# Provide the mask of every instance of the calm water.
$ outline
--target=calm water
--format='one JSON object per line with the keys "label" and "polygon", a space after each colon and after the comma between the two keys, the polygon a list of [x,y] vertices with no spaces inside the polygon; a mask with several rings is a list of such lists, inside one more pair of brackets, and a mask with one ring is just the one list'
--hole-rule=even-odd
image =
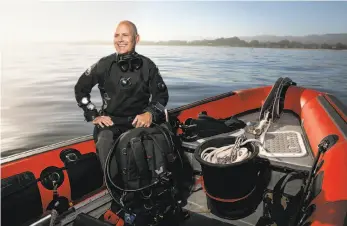
{"label": "calm water", "polygon": [[[87,68],[101,57],[113,52],[113,46],[83,45],[43,44],[39,45],[8,47],[2,51],[1,102],[1,152],[2,156],[54,143],[84,135],[92,134],[93,125],[84,121],[82,112],[76,104],[74,96],[74,86],[78,78]],[[170,94],[169,108],[189,103],[203,98],[230,91],[258,86],[271,85],[280,77],[288,76],[300,85],[329,92],[337,96],[343,103],[347,104],[347,51],[259,49],[241,48],[207,47],[186,47],[138,46],[138,52],[148,56],[157,64],[168,86]],[[101,101],[97,87],[93,88],[92,95],[92,101],[100,107]]]}

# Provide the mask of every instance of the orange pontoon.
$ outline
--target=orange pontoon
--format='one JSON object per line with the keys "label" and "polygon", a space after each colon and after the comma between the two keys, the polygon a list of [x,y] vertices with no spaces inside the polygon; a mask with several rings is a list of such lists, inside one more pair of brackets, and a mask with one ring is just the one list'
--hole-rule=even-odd
{"label": "orange pontoon", "polygon": [[[261,200],[249,214],[238,218],[228,216],[227,210],[224,214],[212,202],[224,202],[232,204],[230,200],[208,194],[203,182],[204,176],[199,163],[194,157],[194,151],[210,138],[188,141],[183,140],[182,146],[193,168],[203,176],[196,181],[201,183],[205,189],[192,193],[184,208],[195,212],[183,225],[194,225],[194,220],[205,219],[198,224],[205,225],[214,225],[216,219],[227,225],[260,225],[260,218],[264,216],[265,194],[269,195],[282,176],[294,172],[302,172],[305,176],[302,183],[291,186],[297,189],[304,188],[310,179],[313,183],[306,190],[311,198],[300,215],[301,206],[297,206],[297,211],[292,217],[301,217],[301,225],[326,226],[340,226],[347,225],[347,109],[337,98],[329,94],[297,86],[293,84],[283,90],[278,102],[283,109],[279,117],[268,130],[270,135],[265,139],[277,139],[278,144],[265,150],[259,151],[258,159],[267,161],[270,172],[270,179],[260,194]],[[111,199],[103,182],[103,176],[97,159],[94,141],[90,135],[13,155],[2,159],[1,167],[2,193],[2,226],[31,225],[37,225],[50,219],[49,211],[52,207],[53,191],[55,187],[63,207],[70,208],[59,217],[60,225],[67,225],[73,221],[79,213],[85,213],[98,218],[110,208]],[[174,124],[184,123],[188,118],[196,118],[200,112],[206,111],[208,115],[217,119],[234,116],[245,122],[257,122],[265,101],[272,90],[272,86],[235,91],[209,98],[177,108],[169,110],[170,117],[175,118]],[[291,151],[287,144],[280,144],[282,136],[292,137],[295,141],[296,149]],[[331,144],[319,145],[328,136],[336,138]],[[296,194],[288,194],[284,191],[280,198],[287,197],[287,201],[293,198]],[[320,151],[322,152],[319,161],[314,162]],[[177,134],[182,134],[182,128],[177,127]],[[316,170],[312,172],[312,168],[316,163]],[[319,147],[328,149],[322,151]]]}

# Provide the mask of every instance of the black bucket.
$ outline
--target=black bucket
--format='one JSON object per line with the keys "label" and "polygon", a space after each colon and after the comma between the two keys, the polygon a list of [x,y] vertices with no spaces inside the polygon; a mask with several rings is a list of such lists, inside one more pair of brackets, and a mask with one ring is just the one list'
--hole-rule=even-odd
{"label": "black bucket", "polygon": [[234,144],[236,139],[237,138],[229,136],[227,137],[219,137],[207,141],[199,145],[196,149],[194,155],[197,160],[201,165],[203,178],[202,184],[206,194],[208,206],[212,213],[220,217],[228,219],[237,219],[245,217],[253,212],[257,207],[261,201],[262,195],[258,192],[259,182],[261,183],[261,166],[257,161],[257,156],[259,152],[259,147],[250,142],[244,145],[251,152],[250,156],[244,160],[239,162],[227,164],[217,164],[204,161],[201,157],[202,151],[209,147],[220,147],[232,144]]}

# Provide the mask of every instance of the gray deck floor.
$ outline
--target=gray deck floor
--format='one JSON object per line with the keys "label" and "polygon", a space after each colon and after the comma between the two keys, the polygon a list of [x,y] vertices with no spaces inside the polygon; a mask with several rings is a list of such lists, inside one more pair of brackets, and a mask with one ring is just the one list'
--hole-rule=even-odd
{"label": "gray deck floor", "polygon": [[[300,133],[302,138],[304,142],[307,153],[304,157],[275,157],[277,158],[269,157],[264,157],[269,160],[275,165],[285,165],[289,167],[304,170],[308,170],[311,168],[314,159],[311,150],[306,141],[299,119],[292,114],[293,113],[284,112],[281,116],[279,120],[269,127],[268,132],[275,132],[294,131]],[[238,118],[246,122],[251,121],[255,121],[259,117],[259,113],[258,112],[249,114]]]}

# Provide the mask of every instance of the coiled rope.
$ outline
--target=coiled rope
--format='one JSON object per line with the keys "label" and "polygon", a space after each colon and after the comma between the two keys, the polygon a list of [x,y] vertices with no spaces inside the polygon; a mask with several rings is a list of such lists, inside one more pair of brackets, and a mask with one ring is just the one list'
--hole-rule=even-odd
{"label": "coiled rope", "polygon": [[51,213],[51,217],[49,226],[54,226],[56,225],[56,221],[59,215],[58,211],[54,209],[53,209]]}
{"label": "coiled rope", "polygon": [[[246,139],[246,136],[243,134],[237,137],[235,143],[230,145],[224,146],[218,148],[214,147],[209,147],[203,150],[201,154],[201,158],[205,161],[212,163],[223,164],[227,164],[239,162],[251,156],[252,153],[245,147],[241,147],[250,142],[253,142],[265,149],[264,142],[265,138],[265,134],[270,126],[271,122],[265,119],[260,121],[259,126],[253,129],[257,132],[262,131],[259,139]],[[266,127],[263,131],[263,129],[266,125]]]}

